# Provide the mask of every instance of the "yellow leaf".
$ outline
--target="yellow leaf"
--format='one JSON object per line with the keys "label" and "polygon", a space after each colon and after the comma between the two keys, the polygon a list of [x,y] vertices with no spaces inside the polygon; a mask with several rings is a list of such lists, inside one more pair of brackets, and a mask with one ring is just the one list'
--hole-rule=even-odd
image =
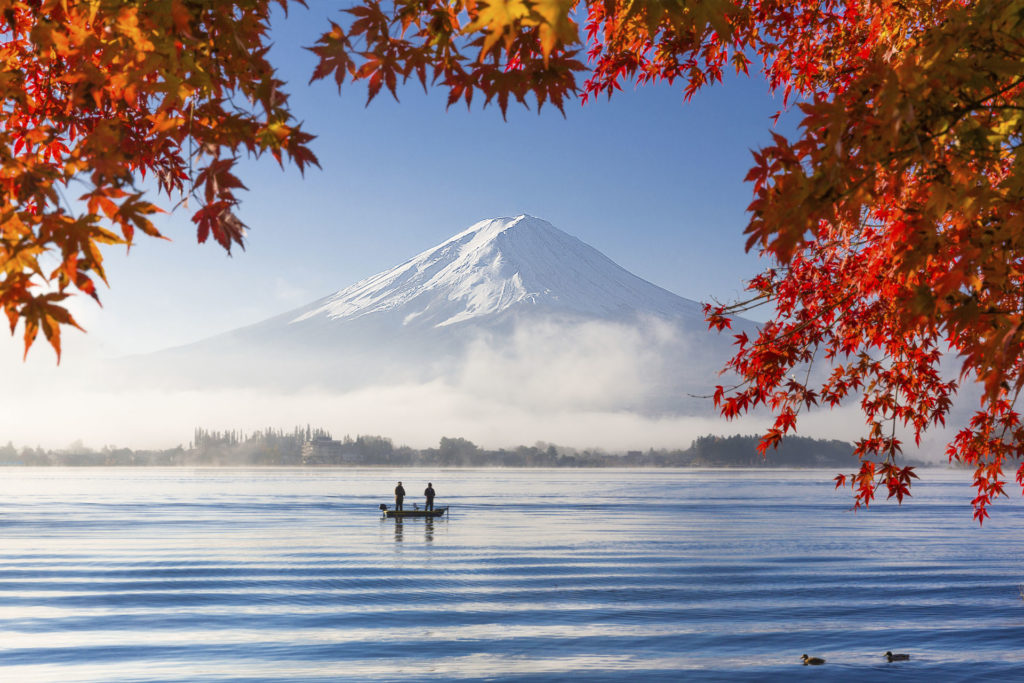
{"label": "yellow leaf", "polygon": [[490,0],[486,3],[480,2],[479,12],[473,21],[463,29],[463,33],[467,34],[483,30],[487,32],[481,51],[481,60],[504,35],[508,45],[513,35],[512,30],[517,22],[528,18],[531,14],[529,3],[524,0]]}
{"label": "yellow leaf", "polygon": [[574,3],[569,0],[536,0],[533,4],[533,11],[541,18],[539,34],[545,64],[551,52],[559,40],[564,46],[578,41],[578,28],[569,15]]}

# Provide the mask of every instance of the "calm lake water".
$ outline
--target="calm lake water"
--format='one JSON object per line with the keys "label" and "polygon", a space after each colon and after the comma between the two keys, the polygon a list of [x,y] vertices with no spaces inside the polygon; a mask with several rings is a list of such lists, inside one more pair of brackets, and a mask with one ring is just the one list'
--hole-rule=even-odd
{"label": "calm lake water", "polygon": [[[983,529],[971,520],[969,476],[964,472],[925,471],[909,505],[883,504],[853,515],[848,491],[833,491],[830,471],[557,470],[211,469],[5,469],[0,478],[0,681],[213,681],[632,680],[1024,680],[1024,509],[1016,496],[999,504]],[[452,505],[450,520],[381,520],[377,510],[399,479],[416,495],[432,480],[440,505]],[[822,667],[801,666],[803,652],[827,658]],[[911,653],[909,662],[886,663],[885,650]]]}

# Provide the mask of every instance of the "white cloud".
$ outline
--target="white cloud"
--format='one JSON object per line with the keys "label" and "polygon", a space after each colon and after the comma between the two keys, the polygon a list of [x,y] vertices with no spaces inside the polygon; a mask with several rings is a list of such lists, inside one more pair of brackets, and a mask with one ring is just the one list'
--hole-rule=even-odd
{"label": "white cloud", "polygon": [[560,323],[550,321],[518,326],[509,339],[481,338],[471,344],[458,380],[459,389],[478,396],[499,398],[504,402],[538,411],[614,410],[644,402],[661,383],[671,359],[686,356],[682,339],[671,326],[659,321],[652,320],[640,326],[604,322]]}
{"label": "white cloud", "polygon": [[670,400],[683,390],[667,381],[666,359],[689,356],[676,330],[662,322],[651,321],[640,327],[603,323],[561,324],[550,322],[520,327],[512,336],[474,342],[460,371],[447,379],[340,391],[321,389],[287,392],[259,388],[190,390],[125,385],[125,366],[117,363],[91,365],[91,354],[77,355],[72,363],[57,368],[45,352],[23,365],[12,347],[0,347],[0,366],[5,372],[8,390],[0,396],[0,442],[58,447],[78,438],[93,446],[113,444],[135,447],[168,447],[187,442],[194,427],[249,430],[309,423],[326,427],[336,434],[379,434],[416,447],[435,445],[441,436],[462,436],[487,447],[505,447],[544,441],[568,446],[614,450],[688,446],[693,437],[710,432],[735,431],[740,425],[728,425],[706,413],[704,417],[646,416],[635,409],[660,391]]}
{"label": "white cloud", "polygon": [[[771,424],[767,415],[756,415],[729,422],[715,415],[709,401],[685,396],[689,393],[705,393],[709,387],[693,385],[694,378],[711,378],[717,363],[707,349],[695,348],[677,328],[652,320],[639,327],[605,323],[540,323],[522,327],[508,336],[474,341],[459,371],[442,379],[342,391],[323,388],[289,391],[254,388],[187,390],[125,384],[131,375],[121,363],[91,364],[97,353],[85,343],[58,368],[50,351],[42,345],[22,364],[18,339],[0,342],[0,371],[5,391],[0,394],[0,443],[61,447],[77,438],[94,447],[110,444],[139,448],[164,448],[187,443],[194,427],[247,430],[310,424],[326,427],[336,435],[378,434],[415,447],[435,446],[441,436],[461,436],[490,449],[543,441],[578,448],[599,448],[613,451],[654,448],[686,448],[695,437],[706,434],[758,434]],[[818,410],[800,416],[798,435],[853,440],[865,433],[864,419],[855,404],[836,410]],[[941,444],[931,441],[925,454],[941,460]]]}
{"label": "white cloud", "polygon": [[734,423],[727,425],[714,418],[673,417],[651,418],[627,412],[607,410],[535,410],[472,394],[442,383],[372,388],[342,394],[312,393],[285,395],[249,390],[167,392],[140,390],[116,393],[47,388],[17,399],[5,394],[0,403],[7,424],[0,436],[0,441],[12,440],[15,444],[59,447],[77,438],[94,447],[109,444],[162,448],[187,443],[193,427],[253,430],[270,426],[286,428],[305,423],[323,426],[337,435],[376,434],[390,437],[397,443],[420,447],[436,445],[441,436],[462,436],[488,448],[505,447],[544,441],[562,445],[613,450],[686,447],[694,437],[711,432],[756,431],[758,427]]}

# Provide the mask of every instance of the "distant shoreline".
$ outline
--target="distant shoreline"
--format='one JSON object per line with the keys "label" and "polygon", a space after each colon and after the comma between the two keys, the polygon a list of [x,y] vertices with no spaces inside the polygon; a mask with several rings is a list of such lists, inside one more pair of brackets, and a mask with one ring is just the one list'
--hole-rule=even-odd
{"label": "distant shoreline", "polygon": [[[41,466],[91,467],[266,467],[345,468],[368,467],[397,468],[586,468],[787,469],[848,468],[857,464],[853,443],[793,436],[785,438],[779,448],[770,450],[765,458],[757,451],[758,435],[708,436],[696,438],[688,449],[609,452],[591,449],[581,450],[548,444],[501,449],[482,449],[466,439],[442,437],[437,448],[414,449],[407,446],[395,446],[390,439],[374,435],[334,440],[326,431],[307,427],[288,432],[269,430],[246,434],[239,432],[212,432],[197,428],[188,449],[181,446],[163,450],[136,450],[112,447],[95,450],[76,445],[65,449],[16,449],[10,444],[0,448],[0,467]],[[901,457],[901,464],[920,467],[948,467],[947,463],[931,463]]]}
{"label": "distant shoreline", "polygon": [[[689,470],[696,471],[818,471],[834,470],[836,466],[844,469],[856,461],[842,465],[796,466],[656,466],[634,465],[584,466],[526,466],[480,465],[431,466],[427,465],[385,465],[377,464],[355,465],[257,465],[245,464],[223,465],[213,464],[145,465],[59,464],[41,465],[0,462],[0,469],[86,469],[99,468],[122,469],[188,469],[211,470],[255,469],[303,470],[315,471],[320,470],[422,470],[426,469],[446,471],[451,470]],[[908,460],[902,462],[917,469],[966,470],[973,469],[952,464]]]}

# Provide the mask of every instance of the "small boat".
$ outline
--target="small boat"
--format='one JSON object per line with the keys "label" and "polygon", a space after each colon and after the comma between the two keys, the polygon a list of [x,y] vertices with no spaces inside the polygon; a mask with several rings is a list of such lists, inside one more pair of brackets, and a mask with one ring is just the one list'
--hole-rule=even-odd
{"label": "small boat", "polygon": [[400,511],[387,508],[385,504],[378,506],[382,513],[382,517],[387,518],[405,519],[408,518],[433,518],[440,517],[446,513],[448,506],[438,507],[430,511],[421,509],[404,509]]}

